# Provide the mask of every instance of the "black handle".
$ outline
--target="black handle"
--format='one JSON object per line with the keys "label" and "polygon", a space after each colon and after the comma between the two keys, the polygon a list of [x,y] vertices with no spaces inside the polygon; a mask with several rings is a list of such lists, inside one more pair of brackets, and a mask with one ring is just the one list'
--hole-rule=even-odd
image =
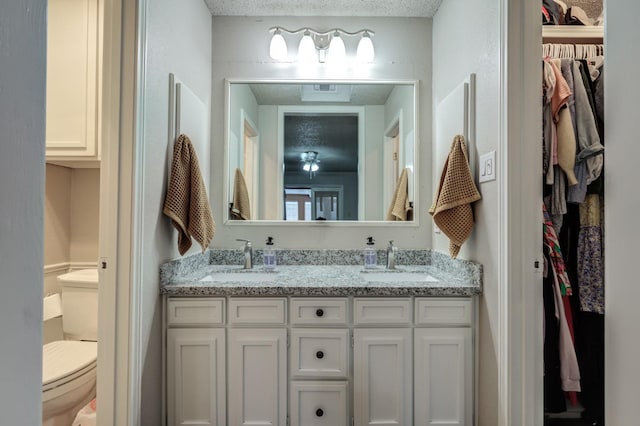
{"label": "black handle", "polygon": [[325,414],[324,413],[323,409],[319,408],[318,408],[315,413],[317,417],[321,417]]}
{"label": "black handle", "polygon": [[318,351],[316,352],[316,356],[318,359],[322,359],[324,356],[324,355],[323,351]]}
{"label": "black handle", "polygon": [[324,310],[320,308],[316,310],[316,316],[319,317],[323,317],[324,313]]}

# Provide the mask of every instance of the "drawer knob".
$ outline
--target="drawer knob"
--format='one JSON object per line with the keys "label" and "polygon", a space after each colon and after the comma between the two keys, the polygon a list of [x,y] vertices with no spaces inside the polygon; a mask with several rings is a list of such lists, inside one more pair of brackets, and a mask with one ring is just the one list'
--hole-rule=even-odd
{"label": "drawer knob", "polygon": [[317,417],[321,417],[325,414],[324,413],[323,409],[319,408],[318,408],[315,413]]}
{"label": "drawer knob", "polygon": [[316,356],[318,359],[322,359],[324,356],[324,355],[323,351],[318,351],[316,352]]}
{"label": "drawer knob", "polygon": [[324,310],[320,308],[316,310],[316,316],[319,317],[323,317],[324,315]]}

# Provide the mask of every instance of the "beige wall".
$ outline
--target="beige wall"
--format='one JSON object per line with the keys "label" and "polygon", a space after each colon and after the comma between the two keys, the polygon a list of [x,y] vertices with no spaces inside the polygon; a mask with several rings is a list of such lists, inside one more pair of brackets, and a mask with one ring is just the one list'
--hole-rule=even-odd
{"label": "beige wall", "polygon": [[46,169],[45,198],[45,204],[44,263],[47,265],[69,262],[71,229],[70,231],[71,205],[71,169],[55,165],[47,164]]}
{"label": "beige wall", "polygon": [[99,194],[99,169],[73,169],[50,164],[46,164],[46,182],[44,228],[44,295],[60,291],[56,280],[57,276],[67,271],[68,267],[78,262],[84,263],[88,262],[97,263],[98,254]]}
{"label": "beige wall", "polygon": [[69,257],[71,262],[97,262],[98,254],[99,197],[100,175],[100,169],[73,169],[71,176],[71,188],[70,211],[71,216],[70,233],[70,244]]}

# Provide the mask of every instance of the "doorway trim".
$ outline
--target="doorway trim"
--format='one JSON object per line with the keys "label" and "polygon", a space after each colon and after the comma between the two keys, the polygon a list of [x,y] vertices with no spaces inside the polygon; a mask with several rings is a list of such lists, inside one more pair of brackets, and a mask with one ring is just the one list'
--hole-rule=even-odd
{"label": "doorway trim", "polygon": [[102,49],[99,55],[99,70],[102,74],[102,83],[99,95],[99,112],[101,119],[98,136],[101,140],[100,215],[99,238],[99,271],[100,275],[99,300],[97,393],[100,399],[97,421],[98,426],[112,426],[118,424],[136,425],[139,421],[139,383],[140,369],[132,360],[139,356],[130,343],[135,336],[131,333],[131,316],[137,312],[131,302],[132,276],[132,252],[134,207],[132,203],[133,185],[135,181],[133,161],[136,119],[136,65],[139,48],[137,44],[137,21],[139,2],[126,2],[122,0],[105,0],[100,2]]}
{"label": "doorway trim", "polygon": [[501,218],[500,231],[498,355],[498,418],[500,426],[519,425],[535,426],[543,424],[543,408],[542,259],[541,236],[542,224],[540,171],[541,147],[540,139],[541,119],[540,91],[541,71],[541,24],[539,20],[539,4],[522,0],[501,0],[500,52],[501,96],[500,114],[501,150],[498,163],[504,175],[501,180],[500,214]]}

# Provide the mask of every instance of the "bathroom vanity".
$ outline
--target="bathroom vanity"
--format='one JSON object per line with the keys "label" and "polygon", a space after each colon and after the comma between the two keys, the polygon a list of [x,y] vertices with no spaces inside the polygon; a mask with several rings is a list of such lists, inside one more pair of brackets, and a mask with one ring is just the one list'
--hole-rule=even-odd
{"label": "bathroom vanity", "polygon": [[278,251],[279,265],[274,273],[259,267],[245,271],[238,262],[212,264],[214,253],[164,265],[161,271],[166,360],[166,406],[167,424],[246,425],[268,424],[275,425],[472,425],[474,413],[474,356],[476,296],[481,293],[481,266],[467,261],[454,261],[439,253],[422,250],[400,252],[398,270],[389,270],[382,267],[366,271],[356,263],[361,253],[353,251],[319,250],[302,255]]}

